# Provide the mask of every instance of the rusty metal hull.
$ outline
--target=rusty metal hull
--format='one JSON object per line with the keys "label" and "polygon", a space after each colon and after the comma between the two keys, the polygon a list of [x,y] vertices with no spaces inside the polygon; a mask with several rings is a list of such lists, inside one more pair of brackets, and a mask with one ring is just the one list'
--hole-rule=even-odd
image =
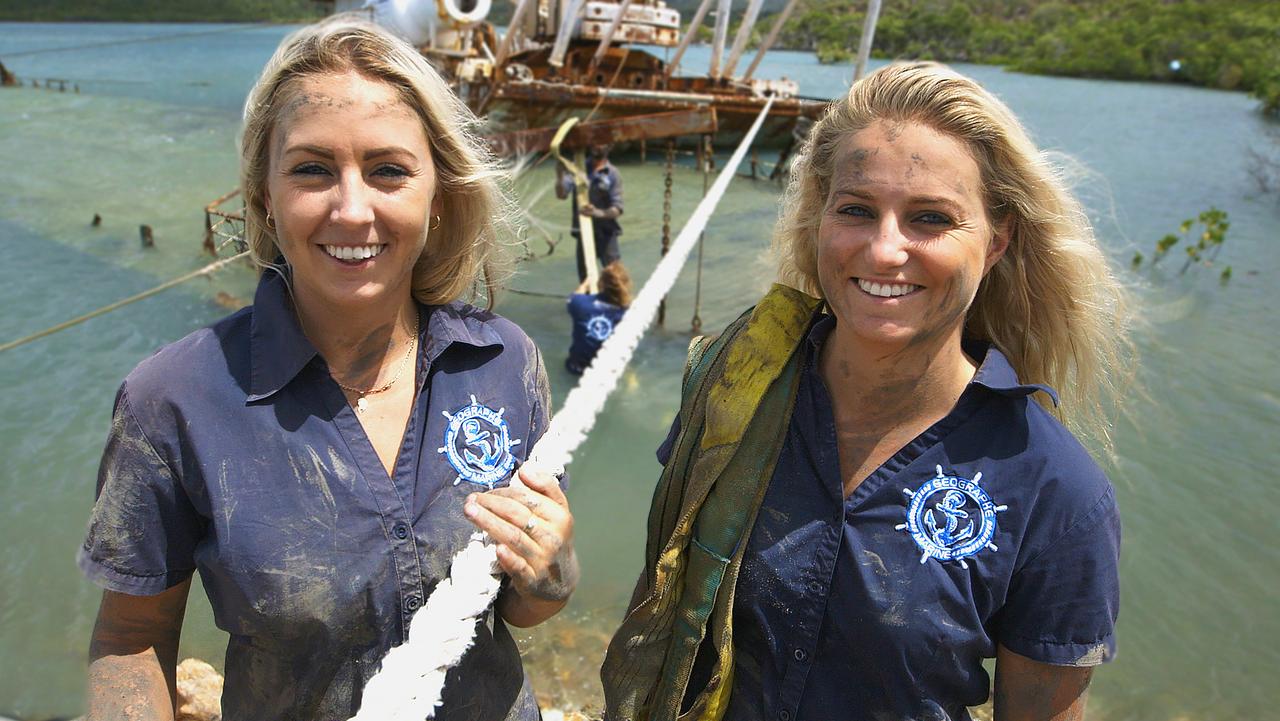
{"label": "rusty metal hull", "polygon": [[[612,91],[591,86],[536,82],[499,85],[488,107],[488,125],[493,131],[504,132],[534,128],[556,127],[573,115],[604,121],[683,110],[713,109],[716,116],[715,145],[727,147],[735,147],[766,103],[766,98],[743,95],[649,91]],[[791,144],[797,121],[801,119],[815,120],[826,106],[823,102],[799,98],[783,98],[776,101],[755,142],[758,147],[781,148]],[[676,136],[690,145],[696,144],[696,136],[662,132],[649,137]]]}

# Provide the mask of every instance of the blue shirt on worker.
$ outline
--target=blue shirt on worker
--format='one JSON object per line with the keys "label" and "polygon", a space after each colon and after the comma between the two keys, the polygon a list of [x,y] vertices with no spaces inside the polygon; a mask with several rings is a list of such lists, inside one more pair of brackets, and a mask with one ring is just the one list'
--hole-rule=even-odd
{"label": "blue shirt on worker", "polygon": [[[389,649],[404,642],[411,616],[449,573],[449,563],[476,529],[461,513],[467,494],[504,483],[548,425],[549,388],[539,354],[527,336],[508,320],[461,303],[419,307],[421,322],[416,369],[417,394],[393,471],[388,475],[355,413],[296,320],[283,277],[269,271],[262,277],[253,305],[165,347],[131,371],[117,394],[112,426],[98,477],[98,498],[78,561],[86,576],[107,589],[134,595],[154,595],[200,572],[218,627],[229,633],[222,717],[228,720],[348,719],[359,707],[362,689]],[[538,719],[538,710],[510,632],[491,609],[478,626],[475,644],[448,675],[437,719]]]}
{"label": "blue shirt on worker", "polygon": [[[588,183],[588,198],[592,206],[604,210],[614,207],[624,210],[621,174],[611,162],[606,161],[600,168],[592,167],[592,163],[588,162],[586,172]],[[593,230],[597,236],[616,236],[622,232],[620,224],[617,219],[598,219],[593,219]],[[572,228],[576,237],[579,220],[576,195],[574,191],[574,178],[567,174],[560,180],[562,189],[567,192],[572,200],[573,213]],[[602,261],[603,266],[608,261]]]}
{"label": "blue shirt on worker", "polygon": [[570,296],[567,303],[567,309],[572,321],[572,331],[571,344],[566,366],[573,373],[580,374],[591,362],[605,340],[612,335],[614,329],[624,316],[626,309],[603,300],[599,294],[574,293]]}
{"label": "blue shirt on worker", "polygon": [[[987,701],[991,682],[981,660],[995,656],[997,645],[1039,662],[1090,667],[1112,658],[1119,597],[1118,566],[1120,523],[1112,486],[1083,447],[1031,394],[1042,392],[1057,400],[1048,386],[1021,384],[1006,358],[991,345],[965,344],[970,356],[981,360],[978,371],[951,412],[895,454],[844,499],[831,398],[814,362],[836,319],[827,315],[814,326],[803,348],[804,367],[783,449],[748,541],[735,591],[733,618],[735,662],[727,719],[779,721],[839,717],[847,719],[968,720],[967,708]],[[657,454],[665,464],[679,422]]]}

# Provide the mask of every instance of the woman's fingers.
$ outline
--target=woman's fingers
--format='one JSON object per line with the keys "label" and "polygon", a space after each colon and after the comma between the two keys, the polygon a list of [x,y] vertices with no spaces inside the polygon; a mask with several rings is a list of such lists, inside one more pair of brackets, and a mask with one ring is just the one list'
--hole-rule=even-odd
{"label": "woman's fingers", "polygon": [[500,567],[511,577],[518,588],[526,588],[536,582],[538,574],[528,561],[505,545],[498,545],[495,550]]}
{"label": "woman's fingers", "polygon": [[[529,511],[510,499],[489,496],[489,494],[473,494],[464,505],[464,513],[477,527],[499,543],[508,546],[526,558],[545,554],[537,540],[523,529],[528,524],[529,518],[519,521],[511,518],[512,508],[516,508],[528,516]],[[537,525],[536,520],[530,530],[535,532]],[[502,512],[495,511],[497,505]]]}
{"label": "woman's fingers", "polygon": [[576,585],[578,569],[571,539],[573,520],[565,497],[554,475],[521,468],[519,481],[511,486],[469,496],[464,505],[464,513],[476,526],[496,541],[499,564],[510,577],[520,594],[547,600],[562,600],[568,597]]}
{"label": "woman's fingers", "polygon": [[559,480],[553,474],[537,471],[525,466],[518,470],[520,481],[530,489],[550,499],[556,504],[567,508],[568,502],[560,486]]}

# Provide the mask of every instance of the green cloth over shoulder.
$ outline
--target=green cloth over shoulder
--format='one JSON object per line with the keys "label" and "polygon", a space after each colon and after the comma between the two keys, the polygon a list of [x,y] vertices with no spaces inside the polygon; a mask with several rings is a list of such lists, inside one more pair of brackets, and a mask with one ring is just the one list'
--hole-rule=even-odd
{"label": "green cloth over shoulder", "polygon": [[[779,456],[794,403],[802,356],[797,351],[817,316],[822,301],[776,283],[760,303],[731,324],[714,341],[701,336],[691,344],[680,409],[681,430],[656,488],[648,522],[644,569],[623,622],[609,645],[601,673],[608,721],[717,721],[723,716],[732,684],[733,652],[731,624],[734,590],[743,550]],[[680,713],[698,650],[708,633],[716,651],[716,664],[704,688],[695,690],[690,708]]]}

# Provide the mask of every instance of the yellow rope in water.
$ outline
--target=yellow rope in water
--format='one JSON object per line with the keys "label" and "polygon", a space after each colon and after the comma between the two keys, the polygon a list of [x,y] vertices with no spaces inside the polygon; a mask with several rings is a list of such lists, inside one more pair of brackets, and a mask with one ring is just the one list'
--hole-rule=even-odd
{"label": "yellow rope in water", "polygon": [[214,272],[237,260],[248,256],[250,252],[246,251],[231,257],[217,261],[206,266],[161,284],[151,289],[100,308],[91,312],[41,331],[0,345],[0,352],[4,352],[79,324],[98,316],[149,297],[194,278]]}

